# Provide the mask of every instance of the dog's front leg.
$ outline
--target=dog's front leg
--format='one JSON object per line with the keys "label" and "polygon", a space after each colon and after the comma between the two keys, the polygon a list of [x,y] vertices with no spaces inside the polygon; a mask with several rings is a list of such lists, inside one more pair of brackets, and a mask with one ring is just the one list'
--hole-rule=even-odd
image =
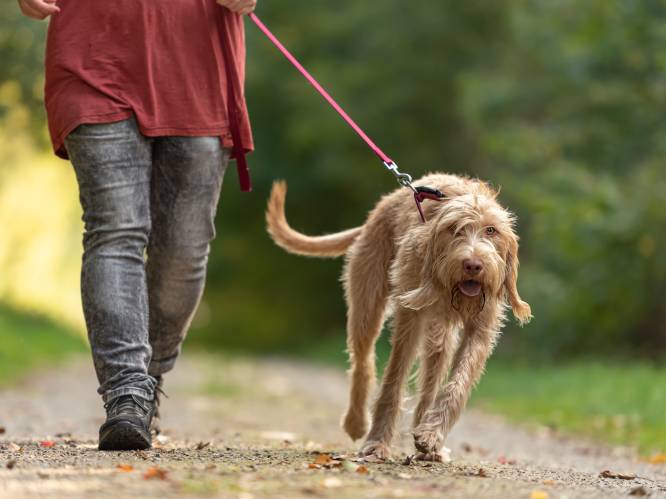
{"label": "dog's front leg", "polygon": [[416,312],[401,307],[396,310],[394,321],[394,329],[392,339],[392,348],[389,361],[384,374],[379,395],[374,406],[372,425],[370,432],[361,450],[362,455],[373,455],[384,460],[390,456],[390,445],[393,438],[398,418],[407,377],[410,371],[418,345],[421,333],[421,320]]}
{"label": "dog's front leg", "polygon": [[487,360],[493,349],[498,334],[495,330],[466,329],[461,345],[455,356],[452,373],[449,380],[437,396],[432,408],[427,411],[422,421],[414,431],[414,437],[416,449],[426,455],[437,455],[443,447],[445,439],[451,429],[459,417],[468,399],[470,392],[479,379],[482,373]]}

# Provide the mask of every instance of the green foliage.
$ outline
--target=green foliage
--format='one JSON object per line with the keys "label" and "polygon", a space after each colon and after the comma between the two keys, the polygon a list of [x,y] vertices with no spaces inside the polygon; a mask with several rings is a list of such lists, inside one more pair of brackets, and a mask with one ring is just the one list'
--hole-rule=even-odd
{"label": "green foliage", "polygon": [[662,389],[666,380],[666,370],[648,365],[632,363],[614,364],[603,364],[596,362],[579,362],[560,365],[543,365],[539,366],[491,361],[486,373],[472,397],[471,404],[491,411],[505,414],[512,420],[530,422],[570,433],[589,435],[608,442],[635,447],[645,454],[666,449],[666,429],[663,418],[663,409],[666,402],[666,395]]}
{"label": "green foliage", "polygon": [[[44,128],[45,114],[43,102],[43,87],[44,83],[43,68],[44,53],[43,49],[46,36],[46,23],[28,19],[23,16],[15,2],[11,2],[0,11],[0,68],[0,87],[7,82],[14,82],[18,84],[19,91],[13,103],[0,102],[0,121],[11,112],[12,105],[26,107],[29,111],[29,127],[36,131],[35,136],[43,147],[46,143],[46,134]],[[5,133],[11,133],[16,131],[15,122]]]}
{"label": "green foliage", "polygon": [[81,338],[75,335],[69,330],[41,316],[19,313],[0,305],[0,386],[14,382],[34,368],[65,362],[70,354],[78,353],[86,351],[85,345]]}

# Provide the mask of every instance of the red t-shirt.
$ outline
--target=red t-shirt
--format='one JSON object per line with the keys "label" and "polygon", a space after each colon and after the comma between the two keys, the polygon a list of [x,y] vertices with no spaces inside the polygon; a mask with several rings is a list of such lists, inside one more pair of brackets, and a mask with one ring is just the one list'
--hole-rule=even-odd
{"label": "red t-shirt", "polygon": [[109,123],[135,116],[141,132],[147,136],[220,136],[225,147],[231,147],[232,143],[228,113],[228,77],[225,67],[223,41],[228,42],[236,74],[232,76],[242,147],[246,152],[254,148],[244,95],[245,51],[243,19],[220,6],[213,0],[115,0],[111,2],[96,0],[59,0],[60,13],[53,15],[49,26],[46,53],[45,101],[49,128],[54,150],[58,156],[67,159],[64,138],[80,124]]}

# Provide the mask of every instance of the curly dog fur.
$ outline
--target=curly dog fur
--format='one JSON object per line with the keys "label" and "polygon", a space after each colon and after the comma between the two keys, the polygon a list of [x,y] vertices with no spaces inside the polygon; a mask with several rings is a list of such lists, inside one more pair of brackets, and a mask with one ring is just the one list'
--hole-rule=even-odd
{"label": "curly dog fur", "polygon": [[[347,332],[351,385],[349,406],[341,424],[354,441],[367,435],[361,454],[388,458],[398,419],[406,382],[414,361],[420,351],[419,399],[414,416],[414,441],[422,459],[442,460],[445,438],[461,414],[473,387],[479,379],[501,331],[509,306],[521,325],[531,319],[530,306],[520,298],[516,285],[518,270],[518,238],[514,230],[515,217],[497,202],[497,192],[483,181],[445,174],[430,174],[415,183],[440,189],[446,196],[442,202],[427,201],[423,206],[428,223],[420,223],[411,193],[406,189],[400,188],[382,198],[361,227],[334,234],[315,237],[300,234],[289,227],[284,214],[286,186],[282,181],[274,184],[266,215],[269,234],[279,246],[294,254],[329,257],[345,255],[344,284],[348,309]],[[388,315],[393,315],[392,349],[372,415],[372,424],[368,433],[368,397],[375,378],[375,344]]]}

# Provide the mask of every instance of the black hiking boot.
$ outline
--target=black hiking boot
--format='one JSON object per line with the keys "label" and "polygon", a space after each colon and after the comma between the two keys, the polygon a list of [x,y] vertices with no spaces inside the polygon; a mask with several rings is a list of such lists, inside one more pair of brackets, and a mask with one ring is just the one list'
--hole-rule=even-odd
{"label": "black hiking boot", "polygon": [[150,448],[152,443],[151,439],[150,428],[154,410],[154,403],[131,394],[118,397],[104,405],[108,416],[105,422],[99,429],[99,450],[142,450]]}

